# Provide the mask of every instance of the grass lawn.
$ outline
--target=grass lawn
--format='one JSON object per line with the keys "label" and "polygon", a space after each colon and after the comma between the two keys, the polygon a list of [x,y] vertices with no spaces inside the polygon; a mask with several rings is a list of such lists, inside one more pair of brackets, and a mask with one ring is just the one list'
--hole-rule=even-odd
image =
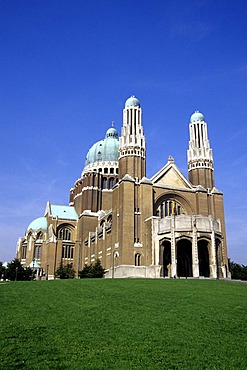
{"label": "grass lawn", "polygon": [[174,280],[110,279],[84,279],[86,280],[19,282],[0,284],[1,311],[0,369],[126,369],[199,369],[230,369],[247,369],[247,326],[246,322],[247,306],[247,284],[222,281],[179,279]]}

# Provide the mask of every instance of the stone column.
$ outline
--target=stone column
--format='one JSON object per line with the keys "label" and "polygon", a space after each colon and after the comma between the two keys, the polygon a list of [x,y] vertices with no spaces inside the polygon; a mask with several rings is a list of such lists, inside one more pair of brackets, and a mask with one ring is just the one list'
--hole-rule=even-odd
{"label": "stone column", "polygon": [[171,277],[177,276],[177,268],[176,253],[176,249],[175,232],[175,216],[173,216],[171,222]]}
{"label": "stone column", "polygon": [[152,238],[151,263],[153,265],[155,265],[159,254],[159,246],[158,229],[158,222],[157,218],[152,218]]}
{"label": "stone column", "polygon": [[210,266],[210,277],[213,278],[217,278],[217,270],[216,253],[216,248],[215,237],[215,233],[212,229],[211,238],[211,262],[209,268]]}
{"label": "stone column", "polygon": [[192,228],[193,232],[192,241],[192,263],[193,277],[199,277],[199,268],[198,253],[197,234],[196,222],[196,218],[194,217],[192,217]]}

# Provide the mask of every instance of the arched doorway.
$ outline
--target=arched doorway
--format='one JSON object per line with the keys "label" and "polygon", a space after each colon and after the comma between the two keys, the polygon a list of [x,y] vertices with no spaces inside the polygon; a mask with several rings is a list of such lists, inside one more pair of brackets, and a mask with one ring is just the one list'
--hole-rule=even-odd
{"label": "arched doorway", "polygon": [[163,241],[160,248],[160,259],[161,271],[160,276],[163,277],[170,277],[171,272],[171,245],[170,241]]}
{"label": "arched doorway", "polygon": [[209,277],[210,276],[209,261],[208,242],[207,240],[200,240],[198,243],[198,251],[199,269],[199,276]]}
{"label": "arched doorway", "polygon": [[177,276],[180,277],[191,277],[193,276],[192,269],[192,245],[190,240],[186,239],[182,239],[177,242]]}

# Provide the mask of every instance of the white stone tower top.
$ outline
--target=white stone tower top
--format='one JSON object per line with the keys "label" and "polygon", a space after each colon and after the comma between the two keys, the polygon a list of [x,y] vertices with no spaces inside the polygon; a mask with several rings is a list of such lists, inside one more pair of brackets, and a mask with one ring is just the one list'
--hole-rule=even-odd
{"label": "white stone tower top", "polygon": [[188,158],[188,167],[190,171],[196,168],[208,168],[213,170],[213,162],[212,149],[210,148],[210,144],[208,139],[207,128],[207,124],[203,115],[197,110],[191,117],[190,121],[189,130],[190,133],[189,148],[187,152]]}
{"label": "white stone tower top", "polygon": [[142,111],[140,105],[139,100],[132,95],[125,103],[125,107],[123,111],[123,126],[121,132],[121,136],[119,139],[119,157],[129,155],[134,153],[128,153],[128,149],[134,147],[140,149],[138,155],[145,158],[145,139],[144,132],[142,124]]}

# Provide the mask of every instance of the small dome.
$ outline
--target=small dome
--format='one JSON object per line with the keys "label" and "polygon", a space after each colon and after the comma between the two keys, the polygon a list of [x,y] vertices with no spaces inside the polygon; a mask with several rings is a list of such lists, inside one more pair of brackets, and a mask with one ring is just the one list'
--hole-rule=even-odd
{"label": "small dome", "polygon": [[190,119],[190,122],[201,121],[205,121],[205,119],[203,115],[203,114],[198,111],[195,111],[195,113],[193,113]]}
{"label": "small dome", "polygon": [[46,217],[41,217],[39,218],[38,218],[32,221],[29,226],[28,225],[27,231],[31,229],[35,232],[39,230],[40,229],[41,229],[46,232],[47,230],[47,221]]}
{"label": "small dome", "polygon": [[87,154],[86,159],[85,166],[92,163],[99,162],[114,161],[118,161],[118,153],[119,145],[118,134],[117,130],[113,127],[112,127],[107,130],[104,141],[103,139],[95,143],[89,150]]}
{"label": "small dome", "polygon": [[126,100],[125,104],[125,108],[132,107],[132,106],[136,107],[140,107],[140,103],[138,99],[134,96],[132,96]]}

